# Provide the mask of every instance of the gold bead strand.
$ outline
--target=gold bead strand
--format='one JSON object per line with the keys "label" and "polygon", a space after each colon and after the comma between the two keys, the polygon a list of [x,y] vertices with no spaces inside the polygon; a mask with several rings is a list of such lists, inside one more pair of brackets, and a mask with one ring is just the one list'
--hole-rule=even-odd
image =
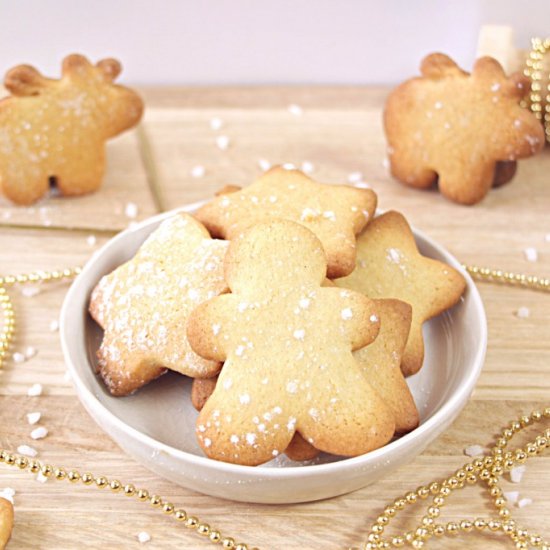
{"label": "gold bead strand", "polygon": [[233,538],[222,535],[220,531],[203,522],[197,517],[189,516],[184,509],[178,508],[158,495],[151,495],[147,489],[139,489],[131,484],[124,484],[115,478],[110,480],[104,476],[96,476],[89,472],[82,473],[73,469],[69,470],[32,460],[20,455],[12,454],[4,449],[0,449],[0,462],[27,472],[33,474],[39,473],[46,478],[61,481],[66,480],[73,484],[80,482],[86,486],[94,486],[99,489],[109,488],[112,493],[117,493],[129,497],[134,497],[158,510],[164,515],[172,517],[189,529],[195,531],[201,536],[215,544],[220,544],[224,549],[235,550],[260,550],[256,547],[252,548],[247,544],[242,542],[238,543]]}
{"label": "gold bead strand", "polygon": [[543,292],[550,292],[550,279],[546,278],[542,278],[535,276],[516,273],[471,265],[462,265],[471,276],[475,280],[518,287],[522,287]]}
{"label": "gold bead strand", "polygon": [[0,369],[1,369],[6,355],[10,347],[14,332],[15,326],[15,318],[13,306],[10,298],[4,286],[0,286],[0,305],[3,315],[3,321],[2,330],[0,333]]}

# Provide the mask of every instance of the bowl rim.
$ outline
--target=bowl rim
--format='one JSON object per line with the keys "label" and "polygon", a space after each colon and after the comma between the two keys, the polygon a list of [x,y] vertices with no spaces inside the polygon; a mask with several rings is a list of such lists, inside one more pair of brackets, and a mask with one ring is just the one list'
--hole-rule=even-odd
{"label": "bowl rim", "polygon": [[[459,271],[466,280],[466,289],[479,316],[481,330],[479,334],[480,342],[467,375],[458,388],[440,407],[432,416],[412,431],[381,447],[365,454],[354,457],[345,457],[334,462],[296,466],[286,466],[282,468],[242,465],[224,462],[201,456],[173,447],[150,436],[127,424],[98,399],[80,376],[75,365],[79,358],[74,356],[67,332],[68,321],[73,315],[72,304],[76,302],[75,298],[82,293],[87,285],[86,280],[93,269],[96,259],[114,248],[130,234],[182,212],[193,212],[208,201],[198,201],[152,216],[122,231],[110,239],[89,258],[81,272],[72,283],[65,297],[60,314],[60,337],[63,355],[80,400],[97,423],[97,416],[105,418],[133,440],[191,465],[203,468],[214,468],[223,473],[262,478],[280,479],[299,478],[352,470],[359,466],[368,466],[386,455],[394,455],[414,441],[432,432],[459,408],[461,403],[468,399],[482,370],[487,347],[487,321],[484,306],[475,282],[459,261],[445,248],[421,231],[411,226],[414,236],[418,237],[440,253],[450,265]],[[379,215],[383,211],[379,210],[375,213]]]}

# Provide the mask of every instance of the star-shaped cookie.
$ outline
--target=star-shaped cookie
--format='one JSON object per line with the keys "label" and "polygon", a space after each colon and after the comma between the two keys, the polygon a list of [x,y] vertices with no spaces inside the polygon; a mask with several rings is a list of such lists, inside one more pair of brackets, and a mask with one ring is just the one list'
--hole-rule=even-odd
{"label": "star-shaped cookie", "polygon": [[397,212],[390,211],[374,219],[357,239],[357,266],[349,276],[334,281],[338,286],[358,291],[372,298],[395,298],[410,304],[412,308],[412,318],[411,327],[401,366],[403,374],[407,376],[416,373],[422,366],[424,355],[424,345],[422,331],[422,323],[456,304],[465,289],[465,280],[459,272],[444,263],[424,256],[419,253],[412,231],[404,216]]}
{"label": "star-shaped cookie", "polygon": [[372,217],[376,208],[377,199],[375,193],[368,189],[361,189],[343,185],[333,185],[317,183],[298,170],[287,170],[280,167],[275,167],[264,174],[251,185],[241,190],[216,197],[197,212],[196,217],[204,224],[214,237],[219,237],[231,240],[251,226],[259,222],[275,219],[284,219],[300,223],[312,231],[320,240],[327,256],[328,264],[327,274],[329,278],[346,276],[354,269],[355,261],[356,235],[360,233]]}
{"label": "star-shaped cookie", "polygon": [[13,528],[14,520],[14,514],[13,505],[9,501],[5,499],[0,497],[0,549],[4,549],[10,539]]}
{"label": "star-shaped cookie", "polygon": [[204,301],[227,291],[223,270],[223,262],[228,245],[226,241],[214,240],[200,223],[186,213],[166,219],[148,238],[133,258],[102,279],[92,293],[90,304],[90,314],[105,331],[98,355],[100,373],[112,395],[127,395],[170,369],[192,377],[206,377],[214,375],[219,371],[220,363],[203,359],[194,353],[190,347],[186,335],[187,319],[192,310]]}

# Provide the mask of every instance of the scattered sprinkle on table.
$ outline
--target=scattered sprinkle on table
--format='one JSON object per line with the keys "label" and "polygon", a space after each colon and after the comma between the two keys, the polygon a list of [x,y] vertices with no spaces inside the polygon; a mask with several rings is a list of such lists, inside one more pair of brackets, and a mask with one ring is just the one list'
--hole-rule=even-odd
{"label": "scattered sprinkle on table", "polygon": [[27,445],[21,445],[17,448],[17,452],[22,455],[29,457],[34,458],[37,456],[38,452],[34,448]]}
{"label": "scattered sprinkle on table", "polygon": [[14,497],[16,493],[16,491],[12,488],[7,487],[9,488],[7,488],[0,490],[0,497],[5,499],[14,504]]}
{"label": "scattered sprinkle on table", "polygon": [[509,473],[510,477],[510,480],[514,483],[520,483],[522,479],[526,469],[526,466],[522,465],[521,466],[517,466],[511,469]]}
{"label": "scattered sprinkle on table", "polygon": [[19,352],[15,352],[14,354],[13,352],[12,358],[15,363],[23,363],[26,359],[25,355],[23,353]]}
{"label": "scattered sprinkle on table", "polygon": [[41,483],[45,483],[49,480],[48,479],[40,470],[35,478],[37,482]]}
{"label": "scattered sprinkle on table", "polygon": [[464,453],[466,456],[473,457],[483,456],[484,454],[484,450],[482,446],[478,445],[470,445],[464,449]]}
{"label": "scattered sprinkle on table", "polygon": [[512,505],[517,503],[519,496],[519,492],[517,491],[511,491],[509,492],[505,492],[503,493],[508,502]]}
{"label": "scattered sprinkle on table", "polygon": [[303,108],[296,104],[292,104],[288,106],[288,109],[289,113],[295,116],[301,116],[303,113]]}
{"label": "scattered sprinkle on table", "polygon": [[97,242],[97,239],[95,235],[89,235],[86,240],[87,244],[91,247],[95,246]]}
{"label": "scattered sprinkle on table", "polygon": [[134,203],[132,202],[128,202],[125,207],[125,214],[127,217],[132,219],[137,217],[138,211],[138,206]]}
{"label": "scattered sprinkle on table", "polygon": [[36,383],[29,388],[27,393],[29,397],[33,397],[42,395],[43,389],[42,385],[38,383]]}
{"label": "scattered sprinkle on table", "polygon": [[527,261],[532,262],[536,262],[538,259],[538,252],[536,248],[532,247],[528,247],[524,249],[524,254]]}
{"label": "scattered sprinkle on table", "polygon": [[532,499],[528,498],[521,498],[517,503],[518,508],[523,508],[527,506],[532,504]]}
{"label": "scattered sprinkle on table", "polygon": [[30,435],[32,439],[36,440],[45,438],[48,434],[48,430],[45,427],[41,426],[36,428],[32,431]]}
{"label": "scattered sprinkle on table", "polygon": [[195,178],[202,178],[205,174],[205,167],[201,165],[197,165],[192,168],[191,172],[191,176]]}
{"label": "scattered sprinkle on table", "polygon": [[57,332],[59,329],[59,321],[56,319],[55,319],[50,322],[49,328],[51,332]]}
{"label": "scattered sprinkle on table", "polygon": [[282,166],[283,169],[288,170],[295,170],[296,168],[296,166],[292,163],[284,163]]}
{"label": "scattered sprinkle on table", "polygon": [[372,187],[367,183],[362,181],[360,181],[354,183],[354,187],[358,188],[369,189]]}
{"label": "scattered sprinkle on table", "polygon": [[21,289],[21,294],[26,297],[33,297],[40,293],[40,289],[36,286],[26,286]]}
{"label": "scattered sprinkle on table", "polygon": [[227,150],[229,146],[230,141],[228,136],[224,135],[221,135],[216,137],[216,143],[217,147],[221,150]]}
{"label": "scattered sprinkle on table", "polygon": [[139,542],[142,544],[144,544],[150,541],[151,540],[151,536],[147,532],[143,531],[139,533],[137,537]]}
{"label": "scattered sprinkle on table", "polygon": [[210,121],[210,125],[211,129],[216,131],[217,130],[221,129],[223,125],[224,124],[222,119],[218,117],[213,117]]}
{"label": "scattered sprinkle on table", "polygon": [[31,412],[26,415],[28,423],[28,424],[33,425],[37,424],[40,420],[41,418],[41,413],[39,412]]}
{"label": "scattered sprinkle on table", "polygon": [[268,160],[264,159],[259,159],[258,162],[258,164],[261,170],[265,171],[264,172],[270,169],[271,168],[271,164]]}
{"label": "scattered sprinkle on table", "polygon": [[530,311],[528,307],[522,306],[516,311],[516,316],[519,318],[528,318],[530,315]]}
{"label": "scattered sprinkle on table", "polygon": [[37,349],[32,346],[28,346],[25,351],[25,355],[26,359],[29,359],[33,357],[37,354]]}

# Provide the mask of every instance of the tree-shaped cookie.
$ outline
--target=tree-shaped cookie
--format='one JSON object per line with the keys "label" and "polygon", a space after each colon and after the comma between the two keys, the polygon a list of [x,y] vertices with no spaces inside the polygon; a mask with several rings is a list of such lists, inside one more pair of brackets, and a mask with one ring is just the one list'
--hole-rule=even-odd
{"label": "tree-shaped cookie", "polygon": [[221,365],[217,362],[203,359],[193,352],[186,337],[186,325],[190,311],[203,302],[228,290],[223,273],[223,261],[228,245],[227,241],[213,240],[203,226],[191,216],[182,213],[165,220],[148,238],[133,258],[102,279],[92,293],[89,312],[105,332],[98,354],[99,371],[111,393],[115,395],[127,395],[170,369],[192,377],[206,377],[216,375]]}
{"label": "tree-shaped cookie", "polygon": [[253,465],[266,462],[286,449],[297,431],[319,450],[350,456],[361,454],[385,444],[394,434],[394,421],[390,410],[367,382],[351,352],[373,341],[379,325],[372,301],[354,291],[322,287],[326,272],[326,257],[321,243],[311,231],[293,222],[281,220],[257,224],[231,242],[225,261],[225,276],[232,293],[217,297],[199,306],[191,315],[188,325],[188,338],[194,350],[207,359],[225,362],[214,392],[202,410],[197,421],[197,434],[202,448],[209,457],[225,461]]}
{"label": "tree-shaped cookie", "polygon": [[121,71],[120,63],[113,59],[104,59],[93,65],[82,55],[70,55],[63,60],[61,80],[47,79],[31,66],[21,65],[10,70],[5,77],[5,86],[12,95],[0,101],[0,188],[9,199],[20,204],[29,204],[41,198],[49,190],[50,180],[54,179],[62,195],[79,195],[94,191],[100,186],[105,169],[105,141],[137,124],[143,112],[143,102],[134,91],[112,83]]}
{"label": "tree-shaped cookie", "polygon": [[13,528],[14,520],[14,514],[13,505],[9,501],[5,499],[0,497],[0,550],[5,548],[10,539]]}
{"label": "tree-shaped cookie", "polygon": [[422,323],[454,305],[465,290],[465,280],[459,272],[444,263],[424,256],[419,253],[412,231],[405,218],[399,213],[390,211],[374,219],[359,237],[357,243],[357,266],[351,275],[335,281],[338,286],[361,292],[372,298],[395,298],[412,305],[412,320],[409,336],[402,360],[402,371],[406,376],[416,373],[422,366],[424,355],[424,346],[422,332]]}
{"label": "tree-shaped cookie", "polygon": [[[440,191],[449,199],[464,204],[478,203],[490,190],[495,178],[495,167],[498,161],[512,161],[531,156],[541,150],[544,144],[544,133],[540,123],[533,114],[518,104],[529,89],[529,81],[518,73],[508,78],[497,61],[488,57],[477,59],[471,75],[458,67],[455,62],[445,55],[437,53],[426,56],[421,65],[421,76],[405,81],[391,93],[386,103],[384,119],[392,175],[407,185],[419,188],[428,188],[438,181]],[[496,174],[498,183],[502,174]]]}
{"label": "tree-shaped cookie", "polygon": [[209,230],[213,236],[232,239],[246,229],[256,223],[273,219],[285,219],[300,223],[312,231],[320,240],[326,252],[328,263],[328,278],[339,277],[349,274],[355,266],[355,236],[361,232],[373,215],[376,208],[376,195],[370,189],[361,189],[343,185],[333,185],[317,183],[298,170],[286,170],[281,167],[275,167],[264,174],[251,185],[241,190],[219,196],[197,211],[197,217]]}

